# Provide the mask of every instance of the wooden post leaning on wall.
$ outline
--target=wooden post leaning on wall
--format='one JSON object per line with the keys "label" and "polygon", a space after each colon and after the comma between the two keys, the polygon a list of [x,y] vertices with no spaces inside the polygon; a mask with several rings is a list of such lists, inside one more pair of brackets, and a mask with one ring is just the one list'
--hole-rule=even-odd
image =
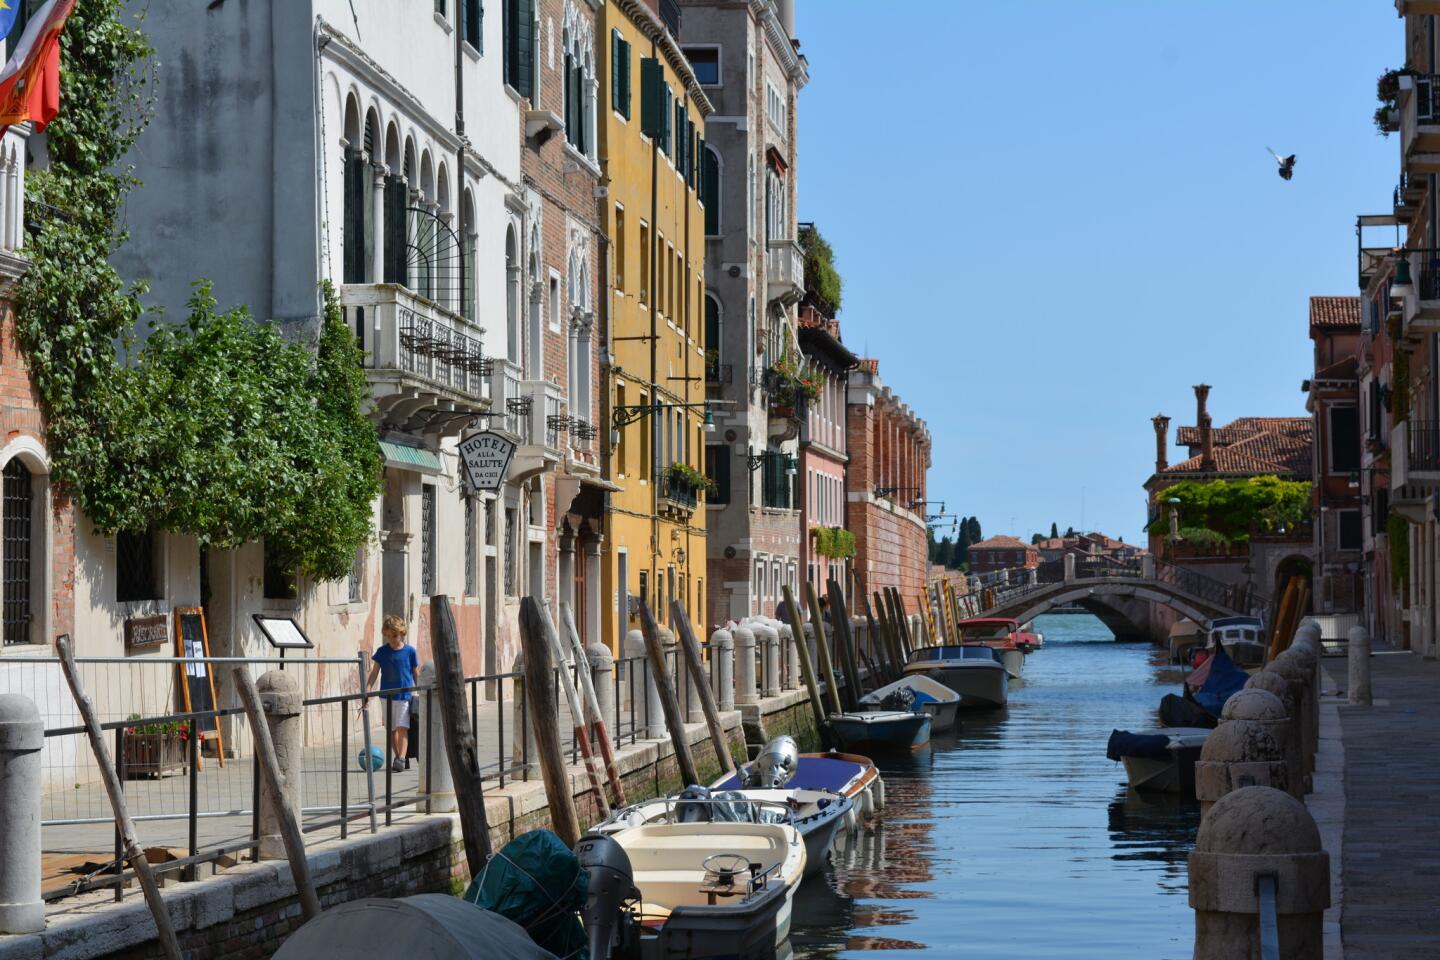
{"label": "wooden post leaning on wall", "polygon": [[476,739],[470,725],[458,636],[447,595],[433,595],[431,599],[431,630],[432,652],[436,668],[436,691],[444,724],[444,746],[451,773],[470,876],[479,877],[492,853],[483,789],[483,778]]}
{"label": "wooden post leaning on wall", "polygon": [[699,642],[694,634],[683,606],[678,599],[672,599],[671,604],[672,621],[676,627],[686,667],[700,700],[702,709],[716,755],[722,771],[727,774],[737,772],[719,716],[719,712],[709,680],[705,673]]}
{"label": "wooden post leaning on wall", "polygon": [[829,703],[832,713],[839,714],[844,712],[836,676],[826,636],[825,623],[817,592],[807,583],[804,588],[814,627],[817,656],[820,666],[822,678],[826,684]]}
{"label": "wooden post leaning on wall", "polygon": [[527,596],[521,600],[520,629],[525,666],[524,685],[531,729],[535,732],[537,751],[553,831],[567,847],[573,848],[580,836],[579,823],[560,740],[558,721],[558,704],[555,698],[551,649],[545,633],[542,611],[535,597]]}
{"label": "wooden post leaning on wall", "polygon": [[658,626],[646,600],[642,599],[640,605],[642,628],[648,658],[660,699],[662,711],[672,742],[681,779],[687,785],[698,784],[698,776],[688,744],[683,716],[680,709],[673,678],[669,671],[663,646],[659,637]]}
{"label": "wooden post leaning on wall", "polygon": [[828,728],[825,707],[820,696],[816,671],[805,636],[803,616],[790,585],[783,585],[782,590],[791,623],[792,635],[794,636],[802,674],[818,733],[823,743],[833,747],[834,739]]}
{"label": "wooden post leaning on wall", "polygon": [[840,650],[847,674],[847,687],[851,709],[859,709],[858,701],[864,692],[858,668],[857,657],[852,640],[848,607],[844,593],[837,580],[831,578],[826,585],[830,601],[832,622],[835,630],[836,647]]}

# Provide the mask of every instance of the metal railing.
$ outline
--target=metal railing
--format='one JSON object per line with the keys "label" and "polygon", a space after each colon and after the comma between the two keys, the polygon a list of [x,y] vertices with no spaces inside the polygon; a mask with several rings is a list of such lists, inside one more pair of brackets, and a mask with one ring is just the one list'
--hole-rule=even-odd
{"label": "metal railing", "polygon": [[1412,474],[1421,471],[1440,471],[1440,421],[1411,419],[1407,424],[1407,458],[1408,472]]}
{"label": "metal railing", "polygon": [[710,384],[727,385],[733,381],[733,364],[723,363],[707,363],[705,369],[706,382]]}

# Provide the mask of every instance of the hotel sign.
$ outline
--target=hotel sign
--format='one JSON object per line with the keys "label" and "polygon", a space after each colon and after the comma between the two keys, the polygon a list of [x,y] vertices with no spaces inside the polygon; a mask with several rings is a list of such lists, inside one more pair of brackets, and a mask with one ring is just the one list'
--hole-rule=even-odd
{"label": "hotel sign", "polygon": [[472,491],[497,491],[504,481],[516,444],[498,433],[488,431],[473,435],[461,441],[458,450]]}

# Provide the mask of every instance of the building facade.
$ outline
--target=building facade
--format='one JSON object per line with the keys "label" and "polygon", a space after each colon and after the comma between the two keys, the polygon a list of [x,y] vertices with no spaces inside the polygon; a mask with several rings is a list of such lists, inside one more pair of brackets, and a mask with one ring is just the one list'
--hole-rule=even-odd
{"label": "building facade", "polygon": [[802,575],[801,487],[797,456],[807,401],[796,388],[801,376],[795,309],[804,291],[804,257],[796,238],[798,94],[808,80],[808,66],[795,37],[795,0],[758,0],[741,4],[720,0],[681,0],[683,48],[716,112],[708,120],[706,149],[701,158],[707,187],[706,228],[707,297],[704,304],[708,346],[706,380],[717,427],[706,448],[707,471],[718,492],[707,505],[711,588],[707,619],[711,626],[750,615],[772,613],[785,585],[796,586]]}
{"label": "building facade", "polygon": [[1037,567],[1042,559],[1037,545],[1028,544],[1018,538],[1007,535],[995,535],[969,547],[970,574],[981,575],[1004,570],[1031,569]]}
{"label": "building facade", "polygon": [[816,400],[808,404],[799,440],[799,475],[802,479],[801,496],[801,565],[805,581],[822,592],[831,578],[851,591],[850,573],[856,548],[854,533],[846,528],[847,414],[846,398],[850,373],[859,359],[841,343],[839,322],[828,315],[817,299],[809,296],[800,308],[799,346],[807,368],[818,384]]}
{"label": "building facade", "polygon": [[1355,297],[1311,297],[1309,311],[1309,332],[1314,348],[1314,372],[1304,385],[1313,422],[1313,546],[1316,563],[1312,609],[1319,613],[1353,613],[1361,610],[1364,600],[1362,565],[1364,542],[1360,492],[1361,430],[1357,375],[1362,299]]}
{"label": "building facade", "polygon": [[931,437],[926,423],[879,379],[879,360],[863,357],[850,374],[847,389],[847,427],[846,526],[857,540],[852,579],[854,589],[872,592],[896,586],[908,602],[924,590],[928,565],[928,540],[924,509],[927,498],[927,472],[931,462]]}
{"label": "building facade", "polygon": [[609,252],[604,294],[609,311],[605,390],[611,446],[608,478],[615,484],[606,515],[605,596],[616,598],[603,627],[606,640],[616,649],[629,631],[639,627],[637,599],[645,599],[665,623],[671,600],[679,600],[697,629],[704,621],[706,590],[706,498],[703,471],[707,413],[704,382],[705,214],[701,189],[702,161],[710,103],[680,49],[678,11],[671,5],[612,0],[603,6],[598,22],[605,52],[602,78],[610,92],[599,126],[602,220]]}

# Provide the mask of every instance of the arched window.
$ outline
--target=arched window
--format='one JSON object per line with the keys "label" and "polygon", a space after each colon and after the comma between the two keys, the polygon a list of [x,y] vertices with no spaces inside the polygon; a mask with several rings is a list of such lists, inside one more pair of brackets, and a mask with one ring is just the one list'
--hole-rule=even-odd
{"label": "arched window", "polygon": [[[48,643],[50,548],[49,544],[48,475],[38,444],[24,436],[12,442],[9,458],[0,474],[0,525],[3,529],[3,591],[0,595],[0,619],[3,623],[3,646]],[[14,450],[13,444],[23,445],[23,452]]]}
{"label": "arched window", "polygon": [[721,191],[720,186],[720,157],[713,147],[707,145],[702,158],[701,183],[701,190],[705,206],[705,232],[707,236],[717,236],[720,232]]}
{"label": "arched window", "polygon": [[367,278],[366,233],[367,166],[358,103],[353,95],[346,100],[344,127],[344,144],[342,162],[343,178],[342,283],[365,283]]}
{"label": "arched window", "polygon": [[595,80],[592,23],[579,15],[573,3],[567,1],[564,11],[562,34],[563,62],[562,78],[565,128],[567,141],[581,153],[593,159],[595,155],[594,118],[595,105],[594,100]]}
{"label": "arched window", "polygon": [[519,324],[520,282],[520,266],[518,260],[518,245],[513,224],[507,227],[505,242],[507,357],[512,363],[519,363],[520,359]]}
{"label": "arched window", "polygon": [[721,313],[719,301],[712,295],[707,295],[704,302],[705,312],[704,346],[706,362],[706,378],[712,382],[719,382],[721,347]]}

